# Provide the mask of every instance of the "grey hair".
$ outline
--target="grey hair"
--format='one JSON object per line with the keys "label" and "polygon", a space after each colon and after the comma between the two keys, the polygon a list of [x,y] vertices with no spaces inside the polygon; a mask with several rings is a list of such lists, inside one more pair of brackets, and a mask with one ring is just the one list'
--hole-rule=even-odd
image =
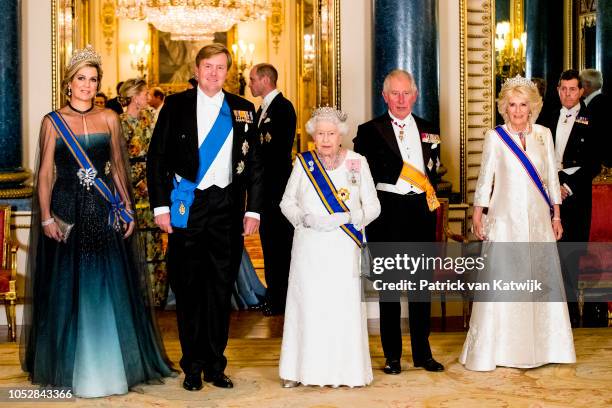
{"label": "grey hair", "polygon": [[343,121],[335,115],[320,115],[311,117],[306,123],[305,128],[307,133],[313,138],[316,131],[316,127],[319,122],[324,122],[333,123],[337,128],[340,135],[344,137],[348,134],[349,127],[345,120]]}
{"label": "grey hair", "polygon": [[388,73],[384,80],[383,85],[383,92],[387,92],[389,89],[391,79],[399,77],[402,77],[410,81],[410,89],[413,93],[417,93],[418,89],[414,80],[414,77],[408,72],[404,70],[400,69],[395,69]]}
{"label": "grey hair", "polygon": [[598,90],[602,88],[603,84],[603,79],[602,74],[600,71],[593,69],[585,69],[580,72],[580,78],[582,82],[589,82],[591,86],[594,90]]}

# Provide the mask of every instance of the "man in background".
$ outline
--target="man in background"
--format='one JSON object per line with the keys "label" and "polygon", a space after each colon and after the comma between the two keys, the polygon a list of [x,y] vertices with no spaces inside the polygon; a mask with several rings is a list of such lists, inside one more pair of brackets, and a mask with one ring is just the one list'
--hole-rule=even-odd
{"label": "man in background", "polygon": [[266,302],[262,309],[263,314],[267,316],[284,314],[293,234],[293,227],[281,212],[279,205],[292,169],[291,153],[295,137],[296,123],[296,114],[293,106],[276,87],[278,76],[277,70],[270,64],[263,63],[251,67],[249,87],[253,96],[264,98],[256,116],[257,133],[262,152],[264,167],[264,207],[261,219],[260,231],[264,260],[266,285],[267,283]]}
{"label": "man in background", "polygon": [[164,91],[159,87],[154,87],[149,90],[149,95],[148,102],[150,106],[154,111],[154,121],[156,122],[162,107],[164,103],[165,95]]}

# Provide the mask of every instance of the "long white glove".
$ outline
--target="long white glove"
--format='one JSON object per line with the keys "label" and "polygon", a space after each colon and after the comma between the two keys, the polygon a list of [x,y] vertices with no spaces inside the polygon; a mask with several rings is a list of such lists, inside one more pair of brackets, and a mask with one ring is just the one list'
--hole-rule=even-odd
{"label": "long white glove", "polygon": [[354,225],[355,229],[359,231],[363,228],[363,222],[364,214],[363,210],[359,209],[360,210],[355,210],[350,212],[350,223]]}
{"label": "long white glove", "polygon": [[304,217],[303,223],[305,227],[314,229],[314,230],[322,232],[328,232],[333,230],[341,225],[348,223],[350,219],[350,213],[334,213],[332,214],[319,216],[311,214],[306,214]]}

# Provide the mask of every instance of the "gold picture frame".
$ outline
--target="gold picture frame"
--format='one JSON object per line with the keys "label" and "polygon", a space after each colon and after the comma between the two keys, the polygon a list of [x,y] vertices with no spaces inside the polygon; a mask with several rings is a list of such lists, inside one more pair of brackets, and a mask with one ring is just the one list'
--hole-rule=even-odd
{"label": "gold picture frame", "polygon": [[[151,47],[150,61],[148,71],[148,79],[149,85],[161,87],[166,93],[175,93],[187,89],[188,80],[194,76],[195,58],[198,51],[210,41],[175,41],[170,38],[170,33],[158,31],[153,25],[149,24],[149,35]],[[215,33],[215,38],[213,42],[220,43],[229,48],[235,35],[235,27],[227,32]],[[230,79],[235,76],[231,74],[235,69],[235,64],[232,64],[225,89],[231,92],[235,92],[235,85]]]}

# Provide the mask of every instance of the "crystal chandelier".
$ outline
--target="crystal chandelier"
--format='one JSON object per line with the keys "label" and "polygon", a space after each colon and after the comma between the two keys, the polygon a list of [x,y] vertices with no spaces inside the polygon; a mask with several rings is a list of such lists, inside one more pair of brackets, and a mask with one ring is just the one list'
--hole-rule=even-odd
{"label": "crystal chandelier", "polygon": [[153,24],[158,30],[171,33],[171,40],[186,40],[190,41],[213,40],[215,32],[226,32],[235,24],[239,22],[251,21],[267,17],[270,13],[271,0],[117,0],[116,16],[136,20],[145,20],[149,23]]}

